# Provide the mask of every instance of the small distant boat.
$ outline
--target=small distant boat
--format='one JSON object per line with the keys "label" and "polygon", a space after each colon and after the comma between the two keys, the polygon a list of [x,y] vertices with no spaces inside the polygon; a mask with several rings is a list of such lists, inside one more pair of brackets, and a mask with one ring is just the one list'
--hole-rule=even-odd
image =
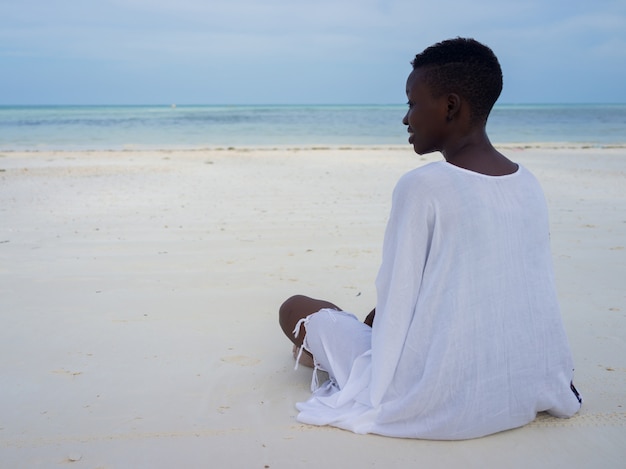
{"label": "small distant boat", "polygon": [[174,108],[172,109],[176,108],[176,104],[171,104],[171,108]]}

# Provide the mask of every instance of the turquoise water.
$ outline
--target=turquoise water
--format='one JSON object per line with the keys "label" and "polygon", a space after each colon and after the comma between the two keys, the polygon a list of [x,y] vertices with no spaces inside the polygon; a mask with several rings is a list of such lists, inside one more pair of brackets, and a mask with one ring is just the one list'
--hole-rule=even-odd
{"label": "turquoise water", "polygon": [[[144,149],[198,148],[252,146],[370,145],[407,144],[407,132],[401,121],[406,110],[404,105],[343,106],[165,106],[0,106],[0,151],[29,150]],[[603,145],[626,145],[626,105],[497,105],[489,118],[488,131],[494,143],[521,143],[540,142]]]}

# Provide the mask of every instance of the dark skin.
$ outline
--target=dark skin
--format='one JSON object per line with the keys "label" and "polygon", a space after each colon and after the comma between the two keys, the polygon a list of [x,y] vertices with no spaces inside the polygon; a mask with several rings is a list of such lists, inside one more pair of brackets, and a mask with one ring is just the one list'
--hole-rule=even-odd
{"label": "dark skin", "polygon": [[[416,153],[421,155],[437,151],[441,152],[447,162],[464,169],[491,176],[502,176],[517,172],[518,166],[495,149],[488,138],[486,131],[486,118],[476,118],[471,115],[471,109],[467,100],[455,93],[435,94],[424,78],[424,69],[417,68],[408,76],[406,87],[409,108],[403,120],[410,135],[409,142],[413,146]],[[294,354],[301,346],[306,331],[301,327],[297,338],[292,332],[299,320],[324,308],[341,309],[329,302],[298,295],[288,299],[280,308],[279,317],[281,328],[294,345]],[[375,315],[375,308],[367,316],[364,323],[373,326]],[[312,358],[310,354],[303,356],[301,363],[312,367]]]}
{"label": "dark skin", "polygon": [[[293,351],[294,357],[297,357],[299,349],[302,345],[303,340],[306,333],[305,328],[301,325],[297,338],[293,332],[299,320],[322,309],[329,309],[342,310],[338,306],[327,301],[312,298],[302,295],[295,295],[284,302],[279,309],[279,322],[282,329],[286,336],[291,340],[294,345]],[[313,362],[312,355],[304,349],[300,362],[302,365],[313,367]],[[374,319],[375,309],[367,315],[364,323],[372,327]]]}
{"label": "dark skin", "polygon": [[446,93],[436,96],[424,79],[424,70],[418,68],[409,75],[406,86],[409,109],[403,120],[410,134],[409,141],[413,146],[416,153],[420,155],[437,151],[441,152],[447,162],[465,169],[490,176],[500,176],[514,173],[519,167],[495,149],[488,138],[486,131],[486,117],[482,119],[472,118],[469,103],[462,97],[455,93]]}
{"label": "dark skin", "polygon": [[[284,333],[294,344],[293,351],[294,358],[298,356],[298,351],[302,344],[306,331],[304,326],[300,326],[297,336],[293,333],[299,320],[323,309],[329,309],[342,310],[339,307],[327,301],[312,298],[302,295],[295,295],[286,300],[281,306],[279,310],[279,323]],[[304,350],[300,360],[300,364],[311,367],[314,367],[313,357],[308,351]]]}

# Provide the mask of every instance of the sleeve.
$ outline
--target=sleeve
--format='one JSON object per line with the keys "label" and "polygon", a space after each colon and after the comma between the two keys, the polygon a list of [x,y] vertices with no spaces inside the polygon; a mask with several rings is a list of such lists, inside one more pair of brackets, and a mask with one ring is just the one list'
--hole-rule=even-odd
{"label": "sleeve", "polygon": [[406,342],[408,330],[414,315],[424,271],[431,245],[433,229],[435,219],[433,205],[427,191],[420,187],[418,181],[406,176],[400,180],[393,193],[392,208],[385,234],[382,261],[376,280],[377,297],[376,312],[376,323],[372,330],[372,379],[370,389],[371,404],[375,407],[380,405],[393,379],[396,368]]}

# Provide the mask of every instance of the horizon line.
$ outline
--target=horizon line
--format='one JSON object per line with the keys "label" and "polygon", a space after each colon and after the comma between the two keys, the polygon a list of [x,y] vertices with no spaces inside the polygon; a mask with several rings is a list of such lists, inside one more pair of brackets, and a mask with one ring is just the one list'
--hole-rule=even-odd
{"label": "horizon line", "polygon": [[[135,103],[94,103],[86,104],[66,103],[62,104],[58,103],[38,104],[12,104],[0,103],[0,107],[167,107],[171,108],[186,107],[302,107],[306,106],[317,107],[330,107],[334,106],[355,107],[365,107],[394,106],[405,107],[406,103],[258,103],[252,104],[230,103]],[[617,106],[626,105],[626,102],[501,102],[496,102],[494,107],[501,106],[591,106],[595,105],[610,106]]]}

